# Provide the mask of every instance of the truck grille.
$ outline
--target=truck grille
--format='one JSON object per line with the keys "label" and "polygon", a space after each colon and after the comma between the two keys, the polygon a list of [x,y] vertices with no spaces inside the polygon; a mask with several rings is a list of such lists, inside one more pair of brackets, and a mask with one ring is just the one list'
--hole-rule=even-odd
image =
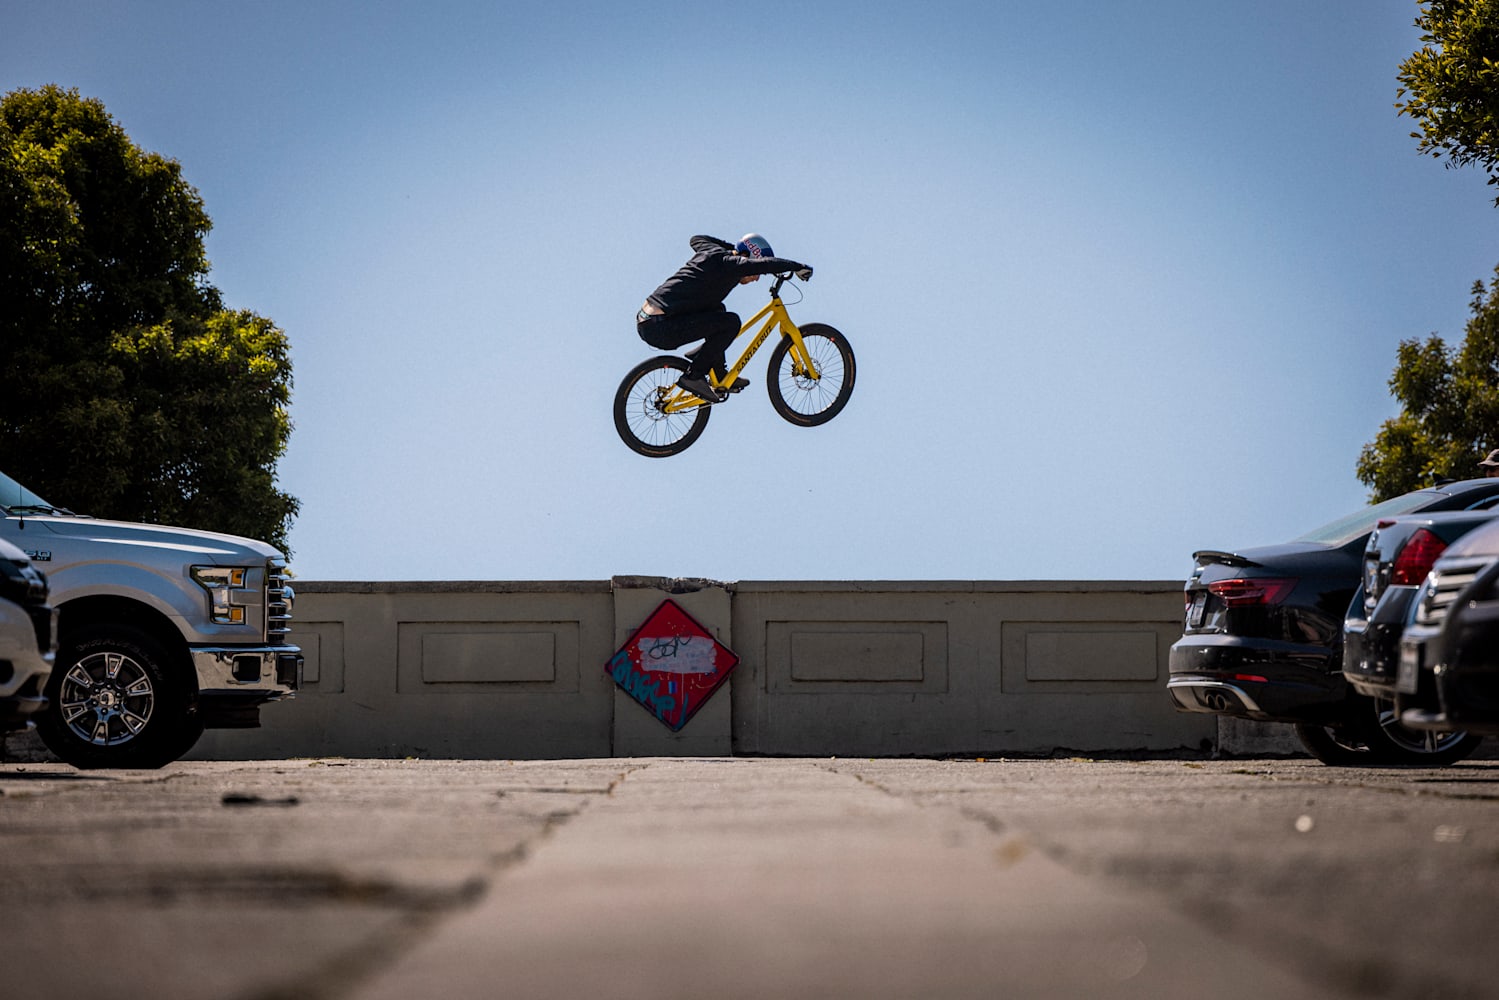
{"label": "truck grille", "polygon": [[1475,562],[1448,566],[1431,572],[1426,582],[1416,611],[1415,620],[1420,625],[1440,628],[1450,608],[1462,590],[1474,581],[1486,563]]}
{"label": "truck grille", "polygon": [[267,566],[267,640],[273,643],[281,643],[287,641],[291,626],[291,612],[294,596],[294,592],[287,579],[285,562],[271,561]]}

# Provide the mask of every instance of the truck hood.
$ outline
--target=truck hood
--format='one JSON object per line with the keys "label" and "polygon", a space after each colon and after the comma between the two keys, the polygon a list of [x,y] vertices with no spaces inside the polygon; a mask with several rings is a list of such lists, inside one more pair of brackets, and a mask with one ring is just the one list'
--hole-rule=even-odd
{"label": "truck hood", "polygon": [[[193,529],[74,517],[44,515],[23,517],[27,530],[40,528],[54,536],[61,536],[72,540],[141,549],[164,550],[185,554],[212,563],[237,564],[249,559],[281,558],[281,553],[268,544],[242,537]],[[39,533],[36,537],[39,543],[46,536]]]}

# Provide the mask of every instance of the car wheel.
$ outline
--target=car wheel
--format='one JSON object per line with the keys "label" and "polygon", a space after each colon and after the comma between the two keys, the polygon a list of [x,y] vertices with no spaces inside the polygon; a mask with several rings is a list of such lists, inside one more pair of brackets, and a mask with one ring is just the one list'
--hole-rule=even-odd
{"label": "car wheel", "polygon": [[190,711],[188,691],[171,669],[168,653],[152,636],[129,628],[98,626],[82,630],[61,649],[47,687],[48,705],[38,723],[39,735],[50,750],[66,762],[80,768],[159,768],[187,752],[202,733],[201,719]]}
{"label": "car wheel", "polygon": [[1371,755],[1384,764],[1444,766],[1469,757],[1482,742],[1482,737],[1464,732],[1443,732],[1415,730],[1401,724],[1390,700],[1371,698],[1366,710],[1370,716],[1365,725],[1366,739]]}
{"label": "car wheel", "polygon": [[1324,763],[1334,766],[1387,766],[1392,765],[1445,766],[1470,756],[1482,742],[1482,737],[1464,732],[1447,733],[1413,730],[1401,724],[1395,714],[1393,701],[1358,696],[1353,703],[1349,721],[1340,725],[1296,724],[1295,729],[1298,738],[1308,752]]}
{"label": "car wheel", "polygon": [[1332,766],[1366,766],[1373,763],[1368,745],[1346,726],[1327,726],[1309,723],[1299,723],[1294,726],[1297,738],[1311,755],[1323,763]]}

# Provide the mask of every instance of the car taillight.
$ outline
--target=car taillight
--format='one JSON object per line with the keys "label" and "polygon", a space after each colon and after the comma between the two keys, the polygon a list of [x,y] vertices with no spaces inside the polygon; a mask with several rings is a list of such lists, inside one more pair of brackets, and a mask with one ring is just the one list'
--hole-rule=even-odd
{"label": "car taillight", "polygon": [[1417,530],[1402,548],[1391,569],[1390,580],[1391,585],[1418,586],[1423,582],[1437,559],[1447,547],[1446,543],[1427,529]]}
{"label": "car taillight", "polygon": [[1265,578],[1242,578],[1217,581],[1207,584],[1208,591],[1223,601],[1227,608],[1276,604],[1285,598],[1296,585],[1297,579]]}

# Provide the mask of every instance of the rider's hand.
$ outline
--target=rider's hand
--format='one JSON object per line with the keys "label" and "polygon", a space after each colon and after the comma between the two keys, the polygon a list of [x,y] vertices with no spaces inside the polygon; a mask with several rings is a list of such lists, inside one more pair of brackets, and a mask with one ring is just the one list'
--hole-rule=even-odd
{"label": "rider's hand", "polygon": [[804,282],[811,279],[813,272],[813,268],[809,266],[804,266],[796,271],[796,276]]}

